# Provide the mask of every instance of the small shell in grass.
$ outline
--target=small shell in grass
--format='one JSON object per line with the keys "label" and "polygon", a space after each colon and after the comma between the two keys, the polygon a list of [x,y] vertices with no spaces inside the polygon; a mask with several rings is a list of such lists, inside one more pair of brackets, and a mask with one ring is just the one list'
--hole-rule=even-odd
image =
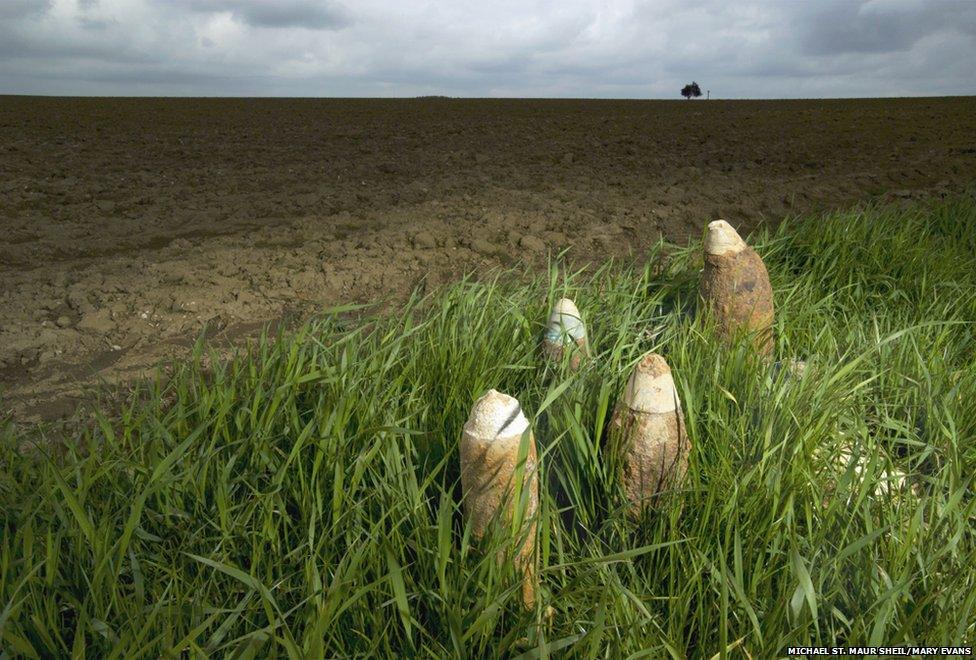
{"label": "small shell in grass", "polygon": [[789,380],[801,380],[806,374],[808,369],[808,365],[807,361],[796,358],[791,358],[784,361],[777,361],[772,364],[770,374],[771,379],[774,383],[783,377]]}
{"label": "small shell in grass", "polygon": [[[470,524],[475,538],[482,538],[497,518],[511,526],[517,511],[522,522],[517,534],[519,545],[513,548],[513,562],[523,575],[522,593],[524,606],[533,608],[535,600],[535,523],[539,502],[536,444],[528,422],[518,401],[513,397],[491,390],[475,402],[463,431],[460,446],[461,477],[465,515]],[[519,466],[519,450],[527,433],[527,450],[523,466]],[[522,503],[515,501],[516,479],[521,474]],[[506,559],[503,549],[499,555],[500,562]]]}
{"label": "small shell in grass", "polygon": [[636,366],[614,411],[610,425],[609,441],[614,462],[618,465],[619,475],[633,515],[638,515],[649,506],[655,506],[661,495],[679,488],[685,476],[691,445],[687,436],[679,399],[670,368],[664,358],[654,353],[648,353]]}
{"label": "small shell in grass", "polygon": [[746,244],[732,226],[724,220],[717,220],[708,224],[704,247],[704,267],[699,286],[699,294],[707,308],[711,309],[719,336],[727,340],[742,332],[750,334],[760,355],[767,358],[772,355],[774,309],[772,289],[765,264],[756,252]]}
{"label": "small shell in grass", "polygon": [[578,368],[582,359],[588,356],[588,347],[586,329],[578,309],[572,299],[562,298],[552,308],[543,340],[543,353],[548,360],[557,363],[561,363],[568,350],[570,352],[569,367],[574,370]]}
{"label": "small shell in grass", "polygon": [[[856,483],[862,483],[870,473],[874,475],[868,494],[875,498],[892,498],[896,500],[909,495],[918,496],[918,488],[911,481],[907,473],[893,465],[886,452],[879,448],[877,450],[877,461],[872,470],[872,457],[865,449],[856,450],[856,443],[852,440],[846,440],[837,447],[832,456],[825,450],[818,451],[814,457],[830,472],[833,489],[849,469]],[[854,498],[857,490],[855,486],[848,501]]]}

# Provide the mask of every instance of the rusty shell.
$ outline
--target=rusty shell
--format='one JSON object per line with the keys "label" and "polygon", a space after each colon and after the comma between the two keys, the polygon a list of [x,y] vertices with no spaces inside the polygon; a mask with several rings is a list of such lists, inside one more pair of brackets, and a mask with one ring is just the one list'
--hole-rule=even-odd
{"label": "rusty shell", "polygon": [[679,399],[670,369],[662,356],[649,352],[636,366],[621,397],[616,406],[610,424],[609,435],[615,462],[632,515],[638,515],[648,508],[656,506],[661,496],[680,487],[686,474],[691,445],[687,436]]}
{"label": "rusty shell", "polygon": [[711,309],[719,336],[726,342],[738,333],[748,333],[752,338],[758,353],[767,358],[773,354],[773,335],[774,306],[772,290],[766,267],[759,255],[743,241],[731,226],[722,219],[709,224],[705,242],[704,268],[700,282],[699,292],[704,304]]}
{"label": "rusty shell", "polygon": [[[506,526],[511,524],[518,504],[514,497],[519,450],[524,433],[528,432],[528,449],[522,476],[522,488],[527,497],[522,526],[519,531],[520,547],[514,548],[513,564],[523,573],[522,594],[524,606],[531,609],[535,601],[535,543],[536,519],[539,503],[537,451],[535,441],[525,417],[517,400],[492,389],[475,403],[463,431],[460,446],[461,479],[464,498],[464,512],[476,538],[482,538],[499,515]],[[498,560],[503,563],[507,556],[504,549],[499,551]]]}

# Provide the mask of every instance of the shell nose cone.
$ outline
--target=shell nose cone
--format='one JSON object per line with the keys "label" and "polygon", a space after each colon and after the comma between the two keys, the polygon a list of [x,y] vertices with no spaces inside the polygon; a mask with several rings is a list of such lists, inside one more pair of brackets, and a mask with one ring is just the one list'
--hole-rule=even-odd
{"label": "shell nose cone", "polygon": [[517,399],[492,389],[476,401],[465,426],[465,431],[471,435],[484,439],[505,438],[520,435],[528,428],[528,422]]}
{"label": "shell nose cone", "polygon": [[579,311],[573,300],[566,298],[562,298],[556,302],[553,308],[553,314],[565,314],[577,317],[579,317]]}
{"label": "shell nose cone", "polygon": [[561,336],[568,335],[573,341],[585,337],[586,333],[578,308],[571,299],[563,298],[554,305],[549,317],[546,336],[552,341],[557,341]]}
{"label": "shell nose cone", "polygon": [[681,406],[675,386],[671,371],[663,357],[654,353],[649,353],[637,365],[628,382],[623,395],[623,402],[634,412],[654,413],[672,412]]}
{"label": "shell nose cone", "polygon": [[708,224],[705,240],[704,247],[706,253],[714,255],[730,254],[739,252],[746,248],[746,244],[736,231],[729,223],[724,220],[716,220]]}

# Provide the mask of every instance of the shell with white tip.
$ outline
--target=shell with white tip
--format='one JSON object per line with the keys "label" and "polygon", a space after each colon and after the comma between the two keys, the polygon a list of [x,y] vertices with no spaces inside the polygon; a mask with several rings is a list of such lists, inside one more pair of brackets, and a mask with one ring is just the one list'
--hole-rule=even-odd
{"label": "shell with white tip", "polygon": [[561,363],[567,351],[570,351],[569,366],[574,370],[578,368],[582,359],[588,356],[588,346],[586,328],[579,311],[572,299],[564,298],[556,302],[551,311],[543,340],[543,353],[550,362]]}
{"label": "shell with white tip", "polygon": [[[526,432],[528,445],[522,473],[522,492],[526,495],[524,511],[519,512],[523,522],[518,535],[521,545],[511,550],[515,553],[513,562],[523,573],[522,595],[525,607],[532,608],[535,597],[534,578],[536,517],[539,503],[536,444],[528,422],[516,398],[491,390],[475,402],[463,431],[460,446],[461,478],[465,515],[471,526],[474,537],[481,539],[498,517],[507,525],[511,524],[520,502],[514,502],[515,480],[519,471],[519,450]],[[504,551],[500,551],[499,560],[504,561]]]}
{"label": "shell with white tip", "polygon": [[759,255],[745,243],[732,226],[723,219],[709,223],[704,244],[704,267],[699,287],[699,293],[705,305],[711,309],[719,336],[728,341],[738,333],[746,333],[751,336],[757,351],[766,359],[772,354],[773,346],[772,328],[774,316],[773,294],[766,267]]}
{"label": "shell with white tip", "polygon": [[686,433],[680,402],[670,369],[662,356],[648,352],[636,366],[615,409],[611,420],[609,438],[614,461],[633,515],[638,515],[648,507],[654,507],[663,495],[680,487],[686,473],[691,445]]}

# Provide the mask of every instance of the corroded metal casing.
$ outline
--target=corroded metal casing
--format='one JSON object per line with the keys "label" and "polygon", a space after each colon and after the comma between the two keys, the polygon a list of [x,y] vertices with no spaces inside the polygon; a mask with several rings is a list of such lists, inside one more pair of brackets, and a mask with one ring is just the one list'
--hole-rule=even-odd
{"label": "corroded metal casing", "polygon": [[548,360],[555,363],[561,363],[567,351],[570,351],[569,366],[574,370],[578,368],[583,358],[588,357],[588,346],[586,330],[579,311],[573,301],[567,298],[562,298],[556,303],[551,311],[543,340],[543,353]]}
{"label": "corroded metal casing", "polygon": [[704,267],[699,290],[705,305],[711,309],[719,335],[726,340],[741,332],[752,335],[757,352],[764,357],[771,356],[773,349],[773,332],[774,308],[772,291],[767,270],[762,260],[754,250],[746,244],[731,225],[722,219],[708,224],[704,247]]}
{"label": "corroded metal casing", "polygon": [[680,487],[686,472],[691,445],[687,436],[679,399],[669,367],[662,356],[648,352],[636,366],[615,409],[611,419],[609,436],[615,464],[633,515],[638,515],[648,507],[655,506],[662,495]]}
{"label": "corroded metal casing", "polygon": [[[520,448],[524,434],[528,433],[528,449],[522,473],[522,492],[526,502],[518,535],[520,545],[511,549],[514,553],[513,562],[523,575],[523,602],[527,608],[533,607],[535,599],[535,545],[536,517],[539,503],[537,450],[528,422],[517,400],[505,394],[492,390],[475,402],[463,431],[460,446],[461,478],[464,501],[464,511],[476,538],[482,538],[497,518],[509,526],[519,505],[514,496]],[[499,551],[499,561],[505,561],[505,549]]]}

